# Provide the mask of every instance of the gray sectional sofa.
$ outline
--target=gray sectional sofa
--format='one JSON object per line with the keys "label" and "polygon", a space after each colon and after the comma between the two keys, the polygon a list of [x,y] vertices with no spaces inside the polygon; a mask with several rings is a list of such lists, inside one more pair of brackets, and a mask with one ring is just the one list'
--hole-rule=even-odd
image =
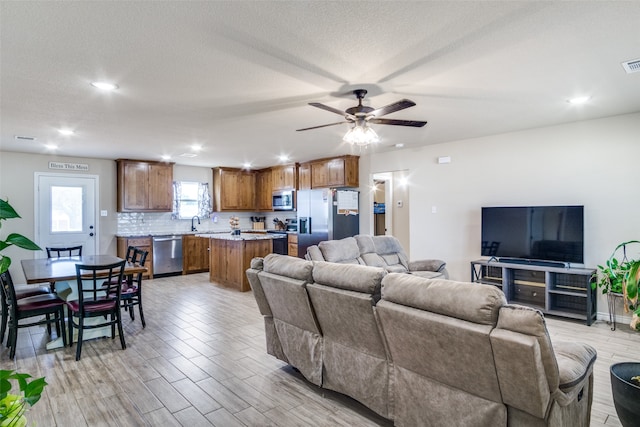
{"label": "gray sectional sofa", "polygon": [[264,316],[268,353],[295,367],[313,384],[348,395],[399,426],[589,426],[593,394],[593,367],[597,353],[591,346],[575,342],[551,342],[541,312],[526,307],[506,304],[503,292],[491,286],[387,272],[383,267],[308,261],[283,255],[270,254],[264,258],[255,258],[247,272],[259,309]]}
{"label": "gray sectional sofa", "polygon": [[448,278],[448,273],[446,269],[446,264],[443,260],[434,259],[415,261],[410,261],[397,238],[390,236],[355,235],[357,236],[342,239],[325,241],[307,248],[306,260],[315,261],[324,261],[343,264],[356,264],[384,268],[387,272],[408,273],[429,278]]}

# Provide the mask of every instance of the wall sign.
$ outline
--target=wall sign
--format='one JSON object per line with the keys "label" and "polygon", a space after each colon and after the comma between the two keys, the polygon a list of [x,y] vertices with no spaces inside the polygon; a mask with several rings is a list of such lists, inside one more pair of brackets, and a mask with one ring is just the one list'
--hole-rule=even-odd
{"label": "wall sign", "polygon": [[89,171],[89,165],[87,164],[74,163],[56,162],[51,161],[49,164],[49,169],[63,170],[76,171]]}

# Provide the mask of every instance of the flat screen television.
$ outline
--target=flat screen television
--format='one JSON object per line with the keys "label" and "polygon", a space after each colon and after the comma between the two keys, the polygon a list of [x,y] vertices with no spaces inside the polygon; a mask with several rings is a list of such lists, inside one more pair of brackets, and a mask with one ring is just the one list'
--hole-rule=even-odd
{"label": "flat screen television", "polygon": [[482,207],[482,213],[481,252],[482,256],[489,256],[508,261],[546,261],[583,264],[584,260],[584,206],[521,206],[519,207]]}

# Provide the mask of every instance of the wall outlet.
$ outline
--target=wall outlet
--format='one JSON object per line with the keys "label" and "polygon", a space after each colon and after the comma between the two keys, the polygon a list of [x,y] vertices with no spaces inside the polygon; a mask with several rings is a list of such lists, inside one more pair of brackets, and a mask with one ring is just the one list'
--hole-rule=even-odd
{"label": "wall outlet", "polygon": [[106,210],[101,210],[100,212],[100,216],[103,217],[107,217],[108,215],[108,211]]}
{"label": "wall outlet", "polygon": [[403,206],[403,202],[402,200],[398,200],[396,203],[396,205],[398,208],[402,208]]}

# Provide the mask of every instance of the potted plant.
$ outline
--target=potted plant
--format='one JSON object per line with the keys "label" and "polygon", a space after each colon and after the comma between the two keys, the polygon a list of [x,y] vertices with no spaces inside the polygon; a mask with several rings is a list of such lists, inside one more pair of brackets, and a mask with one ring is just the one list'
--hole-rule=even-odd
{"label": "potted plant", "polygon": [[[42,250],[39,246],[29,239],[17,233],[10,233],[5,240],[0,240],[0,252],[12,245],[29,250]],[[0,229],[2,226],[2,221],[15,218],[20,218],[20,217],[11,205],[7,201],[0,199]],[[11,263],[11,259],[8,256],[0,254],[0,274],[8,270]]]}
{"label": "potted plant", "polygon": [[[24,427],[28,423],[25,414],[29,406],[33,406],[40,398],[44,388],[47,384],[44,377],[28,381],[31,375],[8,370],[0,370],[0,427]],[[29,239],[17,233],[10,233],[6,238],[0,241],[0,252],[12,245],[29,250],[42,250],[39,246]],[[4,220],[17,218],[21,218],[7,201],[0,199],[0,229]],[[0,254],[0,274],[8,270],[12,260],[7,256]],[[21,394],[10,393],[12,389],[12,383],[11,379],[17,381]]]}
{"label": "potted plant", "polygon": [[[27,421],[25,414],[28,409],[27,405],[32,406],[40,400],[42,392],[47,384],[44,377],[28,381],[31,376],[25,373],[20,373],[9,370],[0,370],[0,427],[26,427]],[[18,383],[21,394],[11,393],[13,383],[9,380],[14,380]]]}
{"label": "potted plant", "polygon": [[[613,398],[616,411],[623,426],[637,426],[640,418],[640,370],[640,363],[634,362],[615,363],[610,368],[610,374]],[[640,281],[640,259],[628,258],[628,248],[632,245],[640,245],[640,241],[634,240],[625,242],[617,246],[607,263],[611,273],[611,283],[621,284],[625,312],[632,312],[631,328],[640,332],[640,304],[638,304],[638,289]],[[621,249],[623,254],[622,262],[618,263],[613,256]],[[608,280],[604,278],[600,280]]]}

